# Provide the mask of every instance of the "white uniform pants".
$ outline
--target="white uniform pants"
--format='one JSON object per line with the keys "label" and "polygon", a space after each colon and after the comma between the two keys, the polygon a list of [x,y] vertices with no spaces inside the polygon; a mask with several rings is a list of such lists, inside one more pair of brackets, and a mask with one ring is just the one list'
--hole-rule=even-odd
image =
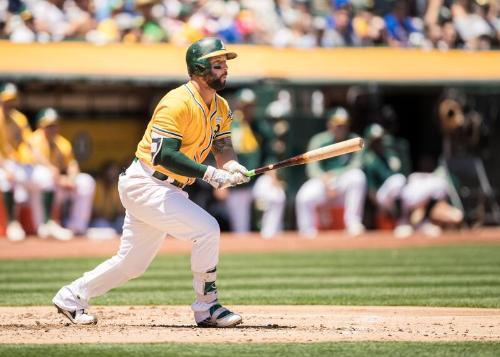
{"label": "white uniform pants", "polygon": [[253,195],[259,207],[263,209],[263,213],[260,232],[263,238],[270,238],[282,232],[283,228],[283,218],[286,201],[286,194],[282,187],[276,184],[271,176],[264,174],[257,179],[253,188]]}
{"label": "white uniform pants", "polygon": [[[346,227],[357,224],[361,224],[366,194],[366,177],[362,170],[358,169],[353,169],[338,175],[334,176],[329,184],[331,188],[336,191],[336,195],[332,201],[333,205],[344,206],[344,222]],[[299,234],[307,236],[311,236],[317,233],[316,222],[316,206],[326,203],[328,200],[326,188],[322,180],[318,178],[314,178],[305,182],[299,190],[296,197],[296,211]]]}
{"label": "white uniform pants", "polygon": [[431,199],[440,200],[445,198],[448,194],[448,185],[445,179],[433,173],[413,173],[408,178],[407,183],[402,192],[402,197],[403,207],[408,210],[412,210],[428,203]]}
{"label": "white uniform pants", "polygon": [[243,188],[229,188],[226,204],[230,221],[231,231],[237,233],[246,233],[250,231],[251,223],[251,211],[253,199],[252,196],[252,187],[245,187]]}
{"label": "white uniform pants", "polygon": [[29,202],[32,211],[33,221],[37,228],[42,222],[42,211],[41,196],[40,192],[49,190],[53,181],[51,173],[47,167],[40,165],[26,165],[20,164],[14,161],[7,161],[5,164],[9,171],[15,174],[13,182],[8,182],[5,170],[0,169],[0,190],[3,192],[14,190],[15,203],[22,203]]}
{"label": "white uniform pants", "polygon": [[85,173],[79,173],[75,178],[75,188],[71,190],[56,189],[55,181],[51,171],[42,166],[43,170],[38,171],[33,174],[34,188],[32,193],[31,204],[34,220],[37,226],[43,223],[42,191],[55,191],[55,204],[60,204],[67,199],[71,202],[68,220],[64,225],[75,233],[80,234],[84,234],[88,227],[91,216],[95,189],[95,181],[92,176]]}
{"label": "white uniform pants", "polygon": [[405,176],[401,174],[394,174],[386,179],[380,188],[376,191],[376,199],[377,203],[380,207],[384,209],[389,210],[393,209],[394,204],[396,200],[401,194],[406,182]]}
{"label": "white uniform pants", "polygon": [[101,295],[133,278],[140,276],[148,267],[160,248],[167,234],[179,239],[192,241],[191,268],[194,273],[202,274],[214,268],[218,264],[220,230],[217,221],[203,209],[188,199],[187,193],[168,183],[155,179],[144,165],[137,160],[127,169],[126,174],[120,176],[118,188],[122,202],[127,211],[120,246],[116,255],[99,265],[93,270],[86,273],[80,278],[61,289],[56,297],[61,307],[71,310],[87,308],[89,299]]}

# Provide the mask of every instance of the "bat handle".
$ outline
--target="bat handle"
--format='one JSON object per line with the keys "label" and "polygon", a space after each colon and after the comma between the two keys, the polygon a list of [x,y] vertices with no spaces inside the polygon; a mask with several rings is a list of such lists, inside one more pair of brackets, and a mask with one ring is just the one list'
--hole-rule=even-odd
{"label": "bat handle", "polygon": [[249,170],[249,172],[248,170],[246,174],[245,172],[245,176],[250,177],[252,177],[256,175],[256,174],[255,170]]}

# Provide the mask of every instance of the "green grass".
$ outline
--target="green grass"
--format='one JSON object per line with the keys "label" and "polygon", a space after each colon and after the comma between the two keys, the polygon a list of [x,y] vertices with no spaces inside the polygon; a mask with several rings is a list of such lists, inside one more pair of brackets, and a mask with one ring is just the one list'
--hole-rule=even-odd
{"label": "green grass", "polygon": [[[219,288],[222,302],[229,304],[310,304],[453,306],[484,307],[500,307],[500,245],[460,246],[381,250],[367,250],[258,254],[240,254],[222,255],[219,267]],[[0,261],[0,305],[49,305],[52,297],[59,288],[98,264],[103,259],[55,259],[51,260]],[[107,294],[92,301],[96,305],[164,304],[191,304],[193,297],[188,256],[158,256],[144,275]]]}
{"label": "green grass", "polygon": [[437,343],[383,342],[341,342],[337,343],[295,344],[117,344],[33,345],[0,345],[0,355],[21,357],[46,355],[51,357],[66,356],[77,356],[81,357],[90,356],[177,356],[215,356],[219,357],[250,356],[266,356],[271,355],[275,357],[284,356],[288,357],[295,356],[331,356],[335,355],[356,356],[431,356],[435,357],[454,356],[498,356],[500,349],[500,342]]}

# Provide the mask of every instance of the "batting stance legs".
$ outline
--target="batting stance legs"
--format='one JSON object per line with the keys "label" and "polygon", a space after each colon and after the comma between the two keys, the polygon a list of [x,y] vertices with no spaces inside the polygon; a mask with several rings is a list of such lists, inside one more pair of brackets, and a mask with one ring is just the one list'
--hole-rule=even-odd
{"label": "batting stance legs", "polygon": [[[118,186],[121,200],[127,211],[120,246],[117,254],[59,291],[52,302],[75,323],[96,323],[95,317],[85,312],[89,305],[89,300],[125,283],[129,280],[140,276],[149,266],[162,244],[167,234],[179,239],[193,241],[191,267],[193,274],[193,285],[197,298],[192,306],[197,324],[214,314],[217,309],[224,309],[217,303],[216,276],[216,266],[218,262],[220,230],[217,221],[205,211],[188,199],[187,193],[170,184],[152,177],[148,167],[136,160],[120,178]],[[73,311],[72,316],[68,316],[68,311]]]}

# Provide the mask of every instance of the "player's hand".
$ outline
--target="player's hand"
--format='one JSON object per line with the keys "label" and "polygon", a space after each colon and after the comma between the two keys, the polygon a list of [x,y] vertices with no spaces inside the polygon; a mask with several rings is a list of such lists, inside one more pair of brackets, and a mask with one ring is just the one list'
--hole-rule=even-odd
{"label": "player's hand", "polygon": [[204,182],[205,181],[215,188],[220,189],[229,187],[234,186],[240,183],[242,183],[245,178],[241,173],[231,173],[225,170],[217,169],[211,166],[208,166],[203,178]]}
{"label": "player's hand", "polygon": [[231,173],[239,173],[243,176],[240,178],[240,182],[236,183],[239,184],[246,183],[250,181],[250,178],[245,175],[248,173],[248,169],[234,160],[230,160],[223,165],[223,169],[230,172]]}

